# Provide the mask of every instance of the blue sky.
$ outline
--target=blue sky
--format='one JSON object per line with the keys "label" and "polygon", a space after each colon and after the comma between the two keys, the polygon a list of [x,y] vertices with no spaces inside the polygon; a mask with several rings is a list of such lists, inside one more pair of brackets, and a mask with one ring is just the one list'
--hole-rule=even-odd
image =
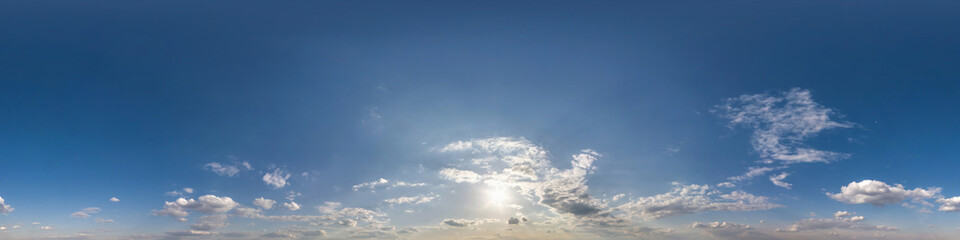
{"label": "blue sky", "polygon": [[513,239],[948,239],[960,230],[960,186],[956,171],[960,95],[958,3],[947,1],[809,1],[657,2],[375,1],[201,2],[175,1],[4,1],[0,8],[0,239],[386,239],[502,238]]}

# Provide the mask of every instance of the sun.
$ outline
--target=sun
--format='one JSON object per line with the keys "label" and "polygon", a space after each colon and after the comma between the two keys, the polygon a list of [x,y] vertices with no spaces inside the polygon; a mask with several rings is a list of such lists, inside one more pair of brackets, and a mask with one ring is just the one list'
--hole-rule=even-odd
{"label": "sun", "polygon": [[488,201],[488,206],[493,206],[502,207],[510,203],[512,199],[510,192],[504,188],[499,187],[488,190],[486,194]]}

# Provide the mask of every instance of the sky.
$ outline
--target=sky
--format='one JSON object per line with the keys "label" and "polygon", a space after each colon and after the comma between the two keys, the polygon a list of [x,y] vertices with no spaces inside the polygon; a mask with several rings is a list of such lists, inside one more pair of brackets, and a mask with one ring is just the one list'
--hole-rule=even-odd
{"label": "sky", "polygon": [[0,239],[787,239],[954,239],[960,229],[960,145],[960,47],[960,3],[953,1],[126,1],[11,1],[0,1]]}

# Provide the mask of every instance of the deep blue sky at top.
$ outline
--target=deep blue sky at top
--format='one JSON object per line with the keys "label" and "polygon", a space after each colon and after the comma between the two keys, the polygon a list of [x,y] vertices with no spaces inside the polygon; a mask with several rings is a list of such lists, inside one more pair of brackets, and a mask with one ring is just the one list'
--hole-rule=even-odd
{"label": "deep blue sky at top", "polygon": [[[159,207],[156,198],[165,191],[185,187],[247,191],[200,170],[202,164],[235,156],[265,168],[270,163],[319,173],[320,179],[304,197],[316,201],[332,198],[332,186],[348,186],[400,171],[416,171],[419,163],[430,163],[429,149],[456,140],[497,136],[523,136],[550,149],[561,163],[579,149],[592,148],[604,153],[603,174],[590,177],[592,191],[649,194],[664,192],[671,181],[714,182],[739,174],[757,158],[750,153],[749,132],[728,129],[709,110],[725,98],[746,94],[784,91],[794,87],[810,89],[818,102],[838,111],[858,128],[838,130],[810,142],[820,148],[854,154],[851,159],[831,164],[804,165],[796,169],[798,194],[815,194],[854,180],[878,178],[911,186],[943,186],[945,196],[960,194],[955,175],[960,111],[960,4],[943,1],[749,1],[721,4],[690,1],[643,2],[339,1],[228,2],[162,1],[5,1],[0,4],[0,186],[5,198],[31,196],[16,207],[60,203],[76,209],[121,191],[143,207]],[[624,178],[634,183],[628,187],[612,184]],[[676,147],[682,150],[673,156],[664,149]],[[255,178],[249,185],[264,188]]]}

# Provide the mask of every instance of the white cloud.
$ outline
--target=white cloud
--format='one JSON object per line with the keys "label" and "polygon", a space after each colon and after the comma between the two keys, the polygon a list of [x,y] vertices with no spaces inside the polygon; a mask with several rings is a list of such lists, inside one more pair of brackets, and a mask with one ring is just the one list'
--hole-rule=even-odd
{"label": "white cloud", "polygon": [[714,222],[708,223],[694,222],[691,226],[691,228],[702,229],[713,229],[736,230],[743,230],[751,228],[749,225],[745,225],[741,224],[725,222]]}
{"label": "white cloud", "polygon": [[183,191],[188,194],[192,194],[194,191],[194,189],[193,188],[185,187],[187,188],[183,188]]}
{"label": "white cloud", "polygon": [[42,226],[37,229],[44,230],[53,230],[53,227],[51,226]]}
{"label": "white cloud", "polygon": [[73,213],[72,212],[71,217],[76,218],[86,218],[90,217],[90,214],[100,213],[101,209],[97,207],[89,207]]}
{"label": "white cloud", "polygon": [[394,183],[393,187],[418,187],[425,186],[428,184],[426,183],[409,183],[401,181]]}
{"label": "white cloud", "polygon": [[191,230],[202,231],[210,231],[219,228],[224,227],[228,225],[227,220],[227,215],[223,214],[216,214],[214,215],[202,216],[198,223],[191,225]]}
{"label": "white cloud", "polygon": [[790,189],[792,185],[792,184],[783,181],[788,175],[789,177],[789,173],[783,172],[781,174],[775,175],[770,176],[770,180],[774,185],[788,189]]}
{"label": "white cloud", "polygon": [[298,204],[295,202],[291,201],[287,203],[283,203],[283,206],[287,208],[291,211],[295,211],[300,209],[301,207],[302,206]]}
{"label": "white cloud", "polygon": [[764,210],[781,207],[780,205],[770,203],[766,197],[756,196],[739,190],[724,194],[718,190],[712,188],[708,185],[685,185],[674,183],[675,187],[671,192],[648,197],[643,197],[622,205],[617,208],[626,211],[636,217],[647,219],[653,219],[670,216],[695,213],[707,211],[745,211]]}
{"label": "white cloud", "polygon": [[942,204],[939,208],[938,210],[944,212],[960,212],[960,197],[953,197],[951,198],[943,198],[936,200],[937,203],[941,203]]}
{"label": "white cloud", "polygon": [[108,200],[111,202],[117,202],[121,201],[119,199],[115,197],[112,197]]}
{"label": "white cloud", "polygon": [[81,212],[75,212],[71,214],[72,219],[73,218],[87,218],[91,216],[87,213]]}
{"label": "white cloud", "polygon": [[116,221],[112,219],[106,219],[98,218],[94,220],[99,223],[112,223]]}
{"label": "white cloud", "polygon": [[170,236],[177,237],[192,237],[209,236],[213,235],[213,233],[206,231],[202,231],[191,230],[187,231],[176,231],[166,232],[165,234]]}
{"label": "white cloud", "polygon": [[10,205],[5,204],[5,200],[1,197],[0,198],[0,214],[6,214],[10,213],[15,209]]}
{"label": "white cloud", "polygon": [[368,188],[372,191],[376,189],[377,186],[382,185],[389,183],[389,180],[382,178],[379,179],[371,182],[363,183],[352,186],[354,192],[355,191],[359,191],[359,189],[364,188]]}
{"label": "white cloud", "polygon": [[611,200],[614,201],[618,201],[620,199],[625,197],[626,195],[621,193],[621,194],[614,195]]}
{"label": "white cloud", "polygon": [[842,202],[852,204],[861,204],[866,203],[879,206],[899,203],[909,199],[915,202],[925,203],[924,199],[934,198],[938,196],[941,191],[941,188],[929,188],[925,189],[917,188],[910,190],[905,189],[902,185],[898,184],[890,185],[880,181],[870,180],[864,180],[860,182],[852,182],[846,186],[841,187],[841,193],[826,193],[830,198]]}
{"label": "white cloud", "polygon": [[444,168],[439,171],[441,178],[448,180],[452,180],[459,184],[464,182],[469,183],[476,183],[481,180],[481,176],[475,172],[467,170],[462,170],[450,168]]}
{"label": "white cloud", "polygon": [[282,188],[288,184],[287,180],[292,175],[280,169],[275,169],[272,173],[269,172],[264,175],[262,179],[266,184],[276,189]]}
{"label": "white cloud", "polygon": [[392,204],[405,204],[409,203],[416,204],[420,204],[429,202],[437,198],[437,196],[435,195],[430,195],[426,196],[422,195],[421,195],[416,196],[402,197],[397,198],[389,199],[384,200],[384,202]]}
{"label": "white cloud", "polygon": [[494,222],[498,221],[494,219],[478,219],[474,220],[466,219],[444,219],[441,223],[444,225],[454,227],[468,227],[486,223]]}
{"label": "white cloud", "polygon": [[586,176],[597,168],[592,164],[602,155],[588,148],[573,156],[571,162],[572,168],[563,170],[552,167],[548,158],[546,150],[524,139],[500,137],[467,141],[460,141],[449,144],[439,151],[446,152],[468,152],[476,156],[471,162],[476,168],[484,170],[483,174],[468,170],[445,168],[439,171],[442,178],[460,183],[483,183],[495,188],[515,188],[522,195],[539,199],[538,203],[561,213],[571,214],[578,217],[597,217],[602,214],[605,218],[611,215],[600,213],[606,206],[603,202],[593,198],[587,193]]}
{"label": "white cloud", "polygon": [[205,195],[195,199],[188,199],[180,198],[172,202],[165,202],[165,207],[161,210],[154,210],[154,215],[163,216],[170,216],[176,218],[181,218],[189,215],[188,210],[206,213],[225,213],[238,206],[239,204],[229,197],[219,197],[212,195]]}
{"label": "white cloud", "polygon": [[266,238],[294,238],[296,237],[294,234],[280,231],[274,231],[276,232],[272,232],[261,235],[261,237]]}
{"label": "white cloud", "polygon": [[248,161],[243,161],[241,164],[242,167],[244,167],[244,169],[249,170],[253,170],[253,168],[250,163],[246,162]]}
{"label": "white cloud", "polygon": [[749,180],[755,177],[764,175],[768,172],[785,168],[786,167],[749,167],[747,172],[742,175],[733,177],[729,177],[728,180],[735,182],[739,182]]}
{"label": "white cloud", "polygon": [[780,162],[785,164],[817,162],[827,162],[847,158],[848,154],[812,149],[804,146],[802,141],[824,130],[836,128],[847,128],[852,127],[852,123],[843,123],[834,121],[830,118],[834,111],[815,102],[808,90],[795,88],[783,93],[780,97],[767,94],[743,95],[739,97],[727,99],[724,104],[718,105],[713,112],[726,119],[733,125],[739,125],[753,128],[752,145],[766,163]]}
{"label": "white cloud", "polygon": [[253,204],[263,209],[267,209],[267,210],[271,209],[276,202],[275,200],[267,199],[260,197],[261,198],[254,199]]}
{"label": "white cloud", "polygon": [[242,207],[237,208],[234,214],[245,218],[258,219],[267,221],[286,222],[309,222],[313,225],[340,225],[356,227],[361,227],[380,228],[389,221],[383,217],[387,216],[382,212],[359,208],[342,207],[341,203],[333,202],[328,202],[316,208],[322,215],[284,215],[274,216],[264,215],[261,210],[252,208]]}
{"label": "white cloud", "polygon": [[812,218],[799,221],[793,224],[790,228],[784,231],[793,232],[811,230],[840,229],[871,230],[892,231],[897,230],[897,228],[888,226],[866,224],[861,222],[866,219],[862,216],[856,216],[852,213],[845,211],[839,211],[834,214],[834,219],[818,219]]}
{"label": "white cloud", "polygon": [[222,164],[215,162],[211,162],[203,166],[204,169],[209,170],[221,176],[225,176],[232,177],[237,175],[241,171],[237,166],[233,165]]}

